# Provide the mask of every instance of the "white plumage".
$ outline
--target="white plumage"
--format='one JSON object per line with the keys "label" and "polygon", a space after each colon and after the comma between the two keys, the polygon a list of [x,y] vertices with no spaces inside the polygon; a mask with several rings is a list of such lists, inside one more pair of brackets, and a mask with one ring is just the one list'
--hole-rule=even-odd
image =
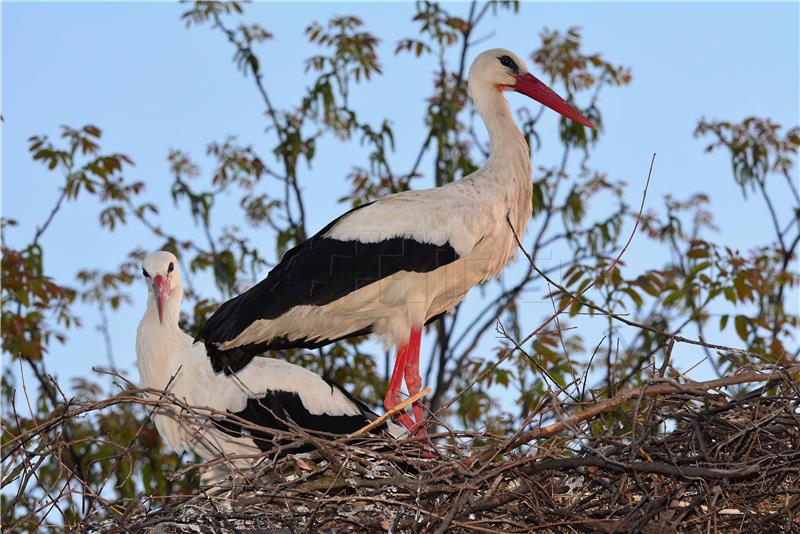
{"label": "white plumage", "polygon": [[[229,375],[214,372],[203,345],[194,343],[191,337],[181,330],[178,323],[183,289],[175,255],[163,250],[150,255],[143,261],[143,270],[148,282],[147,307],[137,330],[136,353],[142,386],[168,391],[188,405],[237,415],[261,425],[272,416],[287,419],[301,427],[306,420],[292,421],[292,417],[310,417],[323,427],[310,430],[327,430],[339,433],[349,433],[367,424],[375,415],[337,386],[308,370],[281,360],[266,358],[256,358],[237,373]],[[206,460],[225,455],[257,453],[264,448],[247,431],[231,432],[231,425],[217,424],[207,417],[194,417],[188,412],[179,413],[174,406],[167,404],[165,408],[155,411],[153,418],[158,431],[174,451],[194,451]],[[395,436],[402,435],[403,429],[391,423],[387,429]]]}
{"label": "white plumage", "polygon": [[[499,274],[516,251],[515,233],[522,238],[531,215],[531,162],[527,143],[515,124],[503,93],[512,90],[528,95],[573,120],[593,128],[593,124],[529,73],[520,57],[502,48],[480,53],[471,66],[468,79],[470,94],[488,130],[491,152],[484,166],[465,178],[438,188],[393,194],[342,215],[304,243],[290,250],[262,283],[222,305],[197,336],[204,341],[215,370],[233,371],[266,350],[294,347],[316,347],[346,337],[374,332],[399,353],[385,402],[387,409],[397,404],[403,375],[411,395],[421,386],[418,367],[420,331],[423,325],[455,307],[471,288]],[[424,418],[421,406],[413,406],[418,430]],[[415,424],[402,412],[399,418],[410,430]]]}

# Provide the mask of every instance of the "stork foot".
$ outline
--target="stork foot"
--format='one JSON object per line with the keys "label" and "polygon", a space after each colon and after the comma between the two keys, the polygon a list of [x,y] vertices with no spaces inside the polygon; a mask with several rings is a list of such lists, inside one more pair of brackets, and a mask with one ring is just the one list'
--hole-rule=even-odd
{"label": "stork foot", "polygon": [[425,438],[426,442],[428,437],[427,430],[427,423],[425,419],[421,421],[417,421],[412,428],[411,433],[414,437],[418,437]]}
{"label": "stork foot", "polygon": [[[410,435],[413,435],[415,424],[414,420],[403,409],[392,417],[402,424],[408,431]],[[400,403],[400,394],[399,389],[394,391],[390,390],[387,394],[384,400],[384,407],[387,412],[393,409],[396,405]]]}

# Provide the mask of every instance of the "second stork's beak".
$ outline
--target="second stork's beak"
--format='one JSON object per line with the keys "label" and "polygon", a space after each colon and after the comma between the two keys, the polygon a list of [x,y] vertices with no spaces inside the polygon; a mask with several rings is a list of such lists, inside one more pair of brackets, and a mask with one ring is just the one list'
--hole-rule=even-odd
{"label": "second stork's beak", "polygon": [[163,316],[165,304],[170,291],[169,281],[161,275],[156,275],[153,280],[153,287],[156,298],[157,310],[160,324],[163,324]]}
{"label": "second stork's beak", "polygon": [[516,77],[516,83],[511,87],[516,91],[522,93],[559,113],[569,119],[591,128],[596,128],[596,126],[571,105],[563,99],[545,84],[530,73],[526,73]]}

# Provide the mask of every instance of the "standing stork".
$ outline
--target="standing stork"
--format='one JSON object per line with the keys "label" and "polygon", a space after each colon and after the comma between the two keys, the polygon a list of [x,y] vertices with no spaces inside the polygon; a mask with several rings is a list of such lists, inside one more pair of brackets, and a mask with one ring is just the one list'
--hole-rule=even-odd
{"label": "standing stork", "polygon": [[[378,416],[339,386],[304,368],[274,358],[257,358],[230,376],[213,371],[203,345],[194,343],[191,337],[180,329],[178,322],[183,289],[176,258],[171,252],[161,251],[146,256],[142,269],[148,288],[147,307],[137,330],[136,344],[137,364],[143,386],[169,392],[180,402],[193,408],[181,409],[177,404],[165,403],[154,412],[153,419],[159,432],[174,451],[191,450],[206,460],[223,456],[234,457],[233,466],[244,467],[248,464],[247,456],[271,449],[282,442],[269,429],[286,431],[294,425],[308,430],[338,434],[350,434],[364,427]],[[386,431],[394,437],[405,435],[405,429],[391,422],[378,425],[377,432]],[[310,446],[293,447],[290,452],[305,452]],[[212,479],[222,473],[210,471]]]}
{"label": "standing stork", "polygon": [[[491,151],[485,165],[465,178],[437,188],[396,193],[358,207],[335,219],[312,237],[288,251],[265,279],[244,293],[224,303],[206,323],[196,338],[204,342],[215,371],[234,372],[264,351],[294,348],[315,348],[345,338],[376,332],[388,345],[398,349],[384,404],[388,411],[398,403],[403,377],[411,396],[420,390],[419,355],[422,328],[456,306],[471,288],[499,274],[517,249],[514,233],[523,237],[532,209],[531,163],[528,145],[514,122],[503,92],[519,91],[579,124],[594,128],[591,122],[528,71],[524,61],[506,49],[490,49],[478,55],[469,70],[468,87],[477,110],[488,130]],[[423,407],[418,402],[412,407],[416,423],[403,411],[397,419],[411,431],[425,432]]]}

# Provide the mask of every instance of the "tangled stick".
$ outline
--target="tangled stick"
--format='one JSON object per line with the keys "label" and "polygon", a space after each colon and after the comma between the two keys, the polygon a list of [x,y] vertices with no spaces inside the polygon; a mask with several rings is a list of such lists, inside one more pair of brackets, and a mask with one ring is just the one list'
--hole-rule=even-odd
{"label": "tangled stick", "polygon": [[432,387],[426,387],[426,388],[414,395],[396,405],[390,410],[360,429],[350,434],[350,437],[358,436],[369,432],[383,423],[396,414],[404,410],[409,406],[418,401],[432,392]]}
{"label": "tangled stick", "polygon": [[572,415],[562,420],[538,429],[526,431],[505,443],[499,448],[489,448],[478,455],[470,462],[475,463],[488,460],[501,452],[507,451],[536,439],[552,436],[564,430],[572,428],[579,423],[612,411],[633,400],[645,396],[650,397],[681,393],[692,393],[703,394],[709,391],[734,385],[767,382],[800,376],[800,364],[769,373],[753,373],[738,375],[702,382],[689,382],[685,384],[680,384],[659,379],[645,385],[622,392],[607,400],[591,404],[583,411]]}
{"label": "tangled stick", "polygon": [[[436,458],[420,458],[411,441],[395,442],[379,437],[355,443],[346,437],[313,436],[298,430],[281,434],[293,442],[314,444],[319,454],[309,457],[280,456],[273,450],[247,457],[258,467],[251,472],[240,472],[232,485],[206,488],[196,495],[143,495],[115,502],[100,497],[105,478],[87,482],[97,501],[92,510],[63,519],[75,530],[141,532],[156,531],[187,532],[198,528],[221,532],[279,529],[314,531],[329,529],[345,532],[409,532],[416,529],[433,532],[529,532],[533,527],[547,533],[566,530],[663,532],[737,529],[788,532],[800,506],[796,488],[800,482],[800,365],[779,368],[764,368],[717,380],[681,383],[655,379],[640,388],[628,390],[539,429],[531,429],[504,440],[488,434],[468,433],[446,428]],[[63,442],[62,426],[123,403],[170,408],[200,420],[221,416],[206,408],[186,406],[168,394],[147,390],[130,390],[108,399],[71,407],[12,440],[3,464],[4,484],[23,484]],[[605,415],[619,410],[618,422],[630,416],[625,404],[649,397],[654,405],[641,413],[644,420],[636,434],[617,424],[603,428]],[[50,508],[64,513],[76,494],[71,490],[46,495],[34,521],[44,521]],[[747,383],[764,383],[768,385],[736,399],[714,393],[718,388]],[[170,477],[186,477],[201,467],[222,465],[225,459],[200,465],[189,463]],[[137,445],[118,443],[119,454],[103,460],[117,466]],[[471,444],[474,437],[497,443],[480,449]],[[7,530],[18,530],[24,517],[3,524]],[[536,438],[538,447],[523,452],[518,448]],[[679,422],[671,431],[660,431],[667,419]]]}

